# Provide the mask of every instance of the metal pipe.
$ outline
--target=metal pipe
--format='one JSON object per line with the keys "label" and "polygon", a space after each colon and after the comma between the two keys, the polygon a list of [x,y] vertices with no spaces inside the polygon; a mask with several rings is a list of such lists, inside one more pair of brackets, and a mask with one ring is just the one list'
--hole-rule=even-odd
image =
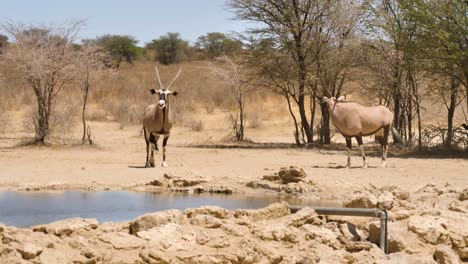
{"label": "metal pipe", "polygon": [[[328,207],[318,207],[310,206],[310,208],[314,209],[317,214],[322,215],[335,215],[348,216],[369,217],[380,218],[380,226],[379,247],[388,255],[388,230],[387,221],[388,219],[386,210],[378,209],[356,208],[350,208]],[[291,212],[294,213],[307,206],[289,206]]]}

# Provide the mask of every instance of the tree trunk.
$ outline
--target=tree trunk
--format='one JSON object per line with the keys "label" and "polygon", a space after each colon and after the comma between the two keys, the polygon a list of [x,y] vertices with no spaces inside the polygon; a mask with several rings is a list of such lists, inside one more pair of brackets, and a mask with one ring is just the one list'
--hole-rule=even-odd
{"label": "tree trunk", "polygon": [[447,121],[448,125],[447,132],[446,145],[449,149],[452,145],[453,137],[453,119],[457,102],[456,103],[457,97],[458,83],[456,79],[454,78],[451,79],[450,88],[450,103],[448,109]]}
{"label": "tree trunk", "polygon": [[422,151],[422,124],[421,119],[420,104],[420,100],[417,88],[417,85],[413,75],[410,75],[410,83],[415,102],[416,106],[416,110],[418,125],[418,151]]}
{"label": "tree trunk", "polygon": [[89,85],[87,82],[85,85],[84,92],[83,103],[82,114],[83,132],[82,140],[82,144],[85,144],[86,136],[86,120],[85,116],[87,103],[89,90]]}
{"label": "tree trunk", "polygon": [[321,122],[322,120],[321,127],[321,136],[322,134],[321,140],[321,144],[329,144],[331,143],[330,126],[330,122],[328,108],[327,104],[323,103],[321,105],[320,103],[322,117]]}
{"label": "tree trunk", "polygon": [[300,146],[301,143],[299,137],[299,129],[297,119],[295,116],[293,111],[291,105],[290,99],[288,95],[285,95],[285,97],[287,101],[288,105],[288,109],[293,119],[295,129],[294,134],[295,141],[297,146]]}
{"label": "tree trunk", "polygon": [[315,91],[310,97],[311,108],[310,112],[311,111],[310,125],[312,136],[312,143],[313,141],[314,128],[315,118],[316,106],[315,95]]}
{"label": "tree trunk", "polygon": [[408,92],[407,107],[407,119],[408,137],[408,141],[411,145],[413,140],[412,127],[412,121],[413,117],[412,106],[412,99],[410,94]]}

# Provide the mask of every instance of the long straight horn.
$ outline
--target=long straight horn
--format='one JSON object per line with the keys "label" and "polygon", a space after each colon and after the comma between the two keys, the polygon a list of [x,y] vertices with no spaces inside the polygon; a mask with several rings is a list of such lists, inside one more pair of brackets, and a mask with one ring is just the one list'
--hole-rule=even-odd
{"label": "long straight horn", "polygon": [[159,83],[160,89],[164,89],[161,81],[159,72],[157,66],[155,66],[155,70],[157,75],[157,78]]}
{"label": "long straight horn", "polygon": [[181,67],[176,75],[169,85],[168,85],[167,89],[171,89],[170,88],[175,81],[178,77],[180,74],[182,70],[182,67]]}

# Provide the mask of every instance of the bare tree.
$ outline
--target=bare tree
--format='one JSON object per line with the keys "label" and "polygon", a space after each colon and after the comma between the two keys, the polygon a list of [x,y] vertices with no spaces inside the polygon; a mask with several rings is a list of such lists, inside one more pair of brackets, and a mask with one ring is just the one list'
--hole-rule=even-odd
{"label": "bare tree", "polygon": [[7,23],[3,25],[3,29],[11,35],[14,43],[10,47],[3,55],[6,60],[17,72],[20,79],[33,89],[37,100],[37,111],[35,119],[35,142],[43,145],[50,131],[49,121],[57,95],[68,85],[72,83],[74,74],[73,69],[73,41],[82,25],[82,21],[70,23],[63,27],[42,25],[38,26],[29,26],[13,23]]}
{"label": "bare tree", "polygon": [[[246,115],[245,108],[248,94],[249,95],[254,91],[253,87],[249,83],[248,79],[249,73],[245,66],[244,68],[245,63],[240,62],[224,56],[215,60],[219,65],[210,64],[211,71],[216,75],[224,79],[230,89],[231,94],[236,102],[237,109],[237,113],[230,116],[234,135],[237,141],[243,141],[245,133],[245,119]],[[238,60],[242,60],[239,57]]]}
{"label": "bare tree", "polygon": [[[98,79],[104,72],[108,71],[108,67],[105,66],[105,62],[109,59],[107,54],[102,51],[98,46],[86,45],[77,48],[74,58],[74,62],[75,77],[78,84],[81,90],[83,98],[82,113],[82,119],[83,129],[82,144],[84,144],[86,140],[87,132],[90,133],[90,131],[86,124],[86,109],[90,91],[93,87]],[[91,145],[90,135],[88,135],[88,141]]]}

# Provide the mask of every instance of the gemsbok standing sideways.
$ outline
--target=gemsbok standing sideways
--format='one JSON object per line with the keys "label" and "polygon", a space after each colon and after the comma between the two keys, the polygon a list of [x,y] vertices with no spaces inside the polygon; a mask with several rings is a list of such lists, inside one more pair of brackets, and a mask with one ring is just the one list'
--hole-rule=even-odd
{"label": "gemsbok standing sideways", "polygon": [[351,151],[352,147],[351,140],[355,136],[359,146],[363,160],[363,166],[365,169],[368,165],[365,155],[362,137],[375,134],[376,139],[382,147],[382,167],[386,167],[386,162],[388,147],[388,136],[391,129],[394,134],[396,139],[401,142],[403,141],[397,132],[392,126],[393,120],[393,113],[389,109],[382,105],[370,107],[364,106],[356,102],[350,101],[345,101],[343,95],[337,99],[334,97],[330,98],[324,97],[323,100],[327,105],[331,120],[333,124],[345,138],[348,151],[347,168],[351,168]]}
{"label": "gemsbok standing sideways", "polygon": [[145,110],[143,120],[143,128],[146,145],[146,160],[145,167],[155,167],[154,152],[155,148],[158,151],[157,143],[161,135],[163,135],[163,160],[161,166],[165,167],[167,166],[166,159],[166,145],[170,135],[170,131],[172,127],[172,114],[169,99],[171,95],[177,96],[177,91],[171,91],[170,88],[178,77],[182,70],[181,67],[176,75],[166,88],[162,84],[157,66],[155,68],[160,90],[150,89],[151,94],[155,94],[159,95],[159,103],[149,105]]}

